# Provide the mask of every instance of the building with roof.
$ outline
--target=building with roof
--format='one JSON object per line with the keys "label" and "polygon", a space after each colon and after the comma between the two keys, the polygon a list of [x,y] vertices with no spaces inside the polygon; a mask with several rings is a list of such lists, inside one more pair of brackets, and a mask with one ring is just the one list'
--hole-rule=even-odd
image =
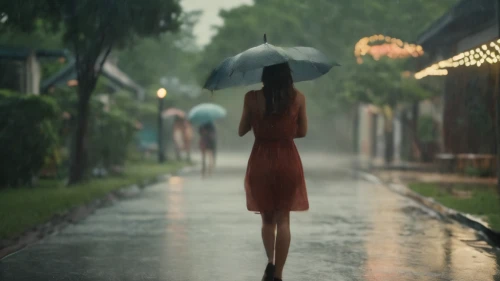
{"label": "building with roof", "polygon": [[49,59],[54,60],[60,58],[68,58],[69,52],[65,50],[49,50],[41,49],[35,50],[27,48],[12,47],[6,46],[0,46],[0,88],[3,88],[18,92],[24,93],[39,94],[40,92],[41,74],[40,59]]}
{"label": "building with roof", "polygon": [[[75,62],[71,54],[68,50],[52,50],[23,48],[4,46],[0,46],[0,88],[5,88],[14,91],[24,93],[35,94],[46,93],[52,88],[58,87],[73,86],[77,86],[76,77]],[[139,99],[143,99],[145,90],[111,62],[107,61],[103,66],[102,75],[106,79],[105,84],[113,91],[117,91],[120,89],[125,89],[133,93]],[[42,81],[41,65],[41,61],[46,59],[54,60],[59,59],[63,59],[68,62],[61,70],[54,75]]]}
{"label": "building with roof", "polygon": [[[117,91],[121,89],[125,89],[133,93],[141,101],[144,97],[146,91],[139,85],[131,79],[128,75],[123,72],[116,66],[107,60],[103,66],[102,75],[106,80],[106,85],[113,91]],[[52,88],[58,87],[73,86],[77,86],[77,75],[75,67],[75,61],[71,60],[67,65],[56,74],[42,82],[40,88],[42,93],[48,92]]]}
{"label": "building with roof", "polygon": [[495,96],[497,81],[499,74],[500,48],[498,44],[499,30],[496,12],[498,0],[462,0],[436,21],[416,39],[416,43],[423,46],[426,55],[418,60],[416,78],[421,79],[434,75],[445,75],[442,80],[444,89],[442,100],[442,124],[443,152],[454,154],[472,153],[477,154],[494,154],[496,150],[495,141]]}

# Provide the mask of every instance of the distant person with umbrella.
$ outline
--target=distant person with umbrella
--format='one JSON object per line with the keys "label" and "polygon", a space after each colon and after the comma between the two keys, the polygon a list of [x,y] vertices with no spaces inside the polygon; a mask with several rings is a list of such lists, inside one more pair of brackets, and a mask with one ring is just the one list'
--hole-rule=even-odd
{"label": "distant person with umbrella", "polygon": [[226,110],[218,105],[209,103],[205,103],[194,107],[190,112],[187,119],[193,124],[199,125],[199,130],[200,140],[199,144],[202,157],[202,171],[201,169],[202,176],[211,175],[215,166],[217,142],[216,127],[215,129],[214,121],[218,119],[226,116]]}
{"label": "distant person with umbrella", "polygon": [[262,281],[281,281],[291,239],[289,221],[290,211],[305,211],[309,209],[308,199],[301,159],[294,142],[295,138],[305,137],[307,130],[306,97],[294,87],[294,82],[311,80],[327,73],[333,66],[322,53],[315,49],[306,47],[280,48],[267,43],[266,35],[264,37],[265,43],[225,60],[213,70],[205,85],[205,89],[214,90],[237,86],[249,85],[262,82],[263,89],[248,92],[245,96],[242,115],[239,127],[239,135],[243,136],[253,129],[255,141],[248,163],[245,179],[245,187],[248,211],[261,213],[262,220],[262,238],[268,260]]}
{"label": "distant person with umbrella", "polygon": [[181,159],[181,152],[184,151],[186,152],[186,160],[190,162],[191,160],[190,152],[191,148],[191,143],[193,135],[192,128],[188,120],[186,120],[185,112],[179,109],[175,108],[170,108],[163,113],[163,116],[167,118],[174,118],[173,122],[172,131],[172,136],[174,141],[176,157],[179,162]]}

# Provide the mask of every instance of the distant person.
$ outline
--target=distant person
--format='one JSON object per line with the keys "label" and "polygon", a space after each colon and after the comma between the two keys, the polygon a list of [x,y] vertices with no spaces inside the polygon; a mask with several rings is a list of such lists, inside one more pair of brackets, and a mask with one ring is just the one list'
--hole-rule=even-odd
{"label": "distant person", "polygon": [[182,151],[186,152],[186,159],[189,163],[191,161],[191,157],[190,153],[192,137],[193,134],[191,125],[186,119],[179,116],[176,116],[174,120],[173,129],[173,135],[175,146],[176,157],[178,161],[182,160],[181,153]]}
{"label": "distant person", "polygon": [[291,71],[287,63],[265,67],[262,74],[263,89],[249,92],[245,95],[243,111],[239,127],[239,135],[243,136],[253,129],[255,141],[248,163],[245,180],[245,188],[248,211],[259,212],[262,218],[262,238],[268,259],[268,263],[262,280],[269,281],[282,280],[283,269],[287,257],[291,239],[289,221],[290,211],[305,211],[309,209],[308,197],[301,160],[293,139],[305,137],[307,130],[307,121],[305,101],[305,96],[294,88]]}
{"label": "distant person", "polygon": [[216,132],[215,125],[211,122],[204,124],[199,127],[200,143],[200,148],[202,156],[202,176],[210,175],[213,171],[215,165],[216,149]]}

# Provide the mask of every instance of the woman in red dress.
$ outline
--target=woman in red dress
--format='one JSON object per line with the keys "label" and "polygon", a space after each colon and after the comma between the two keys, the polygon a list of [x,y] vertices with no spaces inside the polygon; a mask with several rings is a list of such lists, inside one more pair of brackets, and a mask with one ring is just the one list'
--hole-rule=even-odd
{"label": "woman in red dress", "polygon": [[305,102],[305,96],[294,88],[290,67],[287,63],[265,67],[262,74],[263,89],[248,92],[245,96],[242,116],[239,127],[239,133],[240,137],[253,130],[255,141],[248,163],[245,180],[245,188],[248,211],[259,212],[262,218],[262,238],[268,259],[268,263],[263,277],[265,281],[281,280],[283,269],[288,253],[290,242],[290,234],[289,217],[290,211],[305,211],[309,209],[308,199],[301,160],[294,142],[294,138],[301,138],[305,136],[307,131],[307,120]]}

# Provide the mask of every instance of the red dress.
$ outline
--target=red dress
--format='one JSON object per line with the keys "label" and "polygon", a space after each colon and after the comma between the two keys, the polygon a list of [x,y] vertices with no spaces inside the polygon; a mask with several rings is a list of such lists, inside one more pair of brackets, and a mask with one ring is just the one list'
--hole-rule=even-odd
{"label": "red dress", "polygon": [[253,147],[248,163],[245,179],[245,190],[248,210],[256,212],[289,211],[305,211],[309,209],[309,205],[302,164],[299,154],[295,145],[294,140],[298,127],[297,123],[300,104],[296,97],[292,102],[288,110],[280,116],[264,116],[263,112],[259,112],[256,104],[258,91],[252,91],[247,96],[250,112],[251,124],[255,139]]}

